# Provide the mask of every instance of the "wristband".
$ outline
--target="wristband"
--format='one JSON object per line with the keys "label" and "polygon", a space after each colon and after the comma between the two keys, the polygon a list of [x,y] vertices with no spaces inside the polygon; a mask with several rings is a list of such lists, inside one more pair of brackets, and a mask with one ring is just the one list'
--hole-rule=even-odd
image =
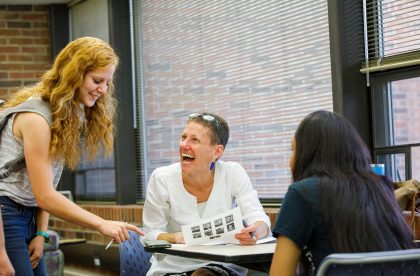
{"label": "wristband", "polygon": [[41,231],[37,231],[36,235],[39,236],[45,237],[44,238],[46,243],[50,242],[49,241],[49,236],[48,232]]}

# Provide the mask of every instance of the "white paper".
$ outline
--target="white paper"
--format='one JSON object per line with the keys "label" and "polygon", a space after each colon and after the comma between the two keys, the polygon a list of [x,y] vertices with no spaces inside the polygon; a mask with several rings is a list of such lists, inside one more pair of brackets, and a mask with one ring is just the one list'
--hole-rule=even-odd
{"label": "white paper", "polygon": [[181,226],[186,246],[197,245],[204,245],[230,243],[240,243],[235,237],[235,234],[240,233],[242,228],[243,228],[241,212],[238,206],[235,208],[230,210],[219,215],[208,218],[186,225]]}

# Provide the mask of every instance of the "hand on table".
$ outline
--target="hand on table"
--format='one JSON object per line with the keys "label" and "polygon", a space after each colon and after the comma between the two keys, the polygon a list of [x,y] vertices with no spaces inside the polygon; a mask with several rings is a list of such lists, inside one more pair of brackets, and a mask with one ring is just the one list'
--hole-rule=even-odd
{"label": "hand on table", "polygon": [[[244,227],[239,234],[235,234],[235,238],[238,239],[241,245],[255,245],[257,240],[259,239],[256,226],[252,224],[251,223],[248,227]],[[252,236],[251,234],[252,232]]]}

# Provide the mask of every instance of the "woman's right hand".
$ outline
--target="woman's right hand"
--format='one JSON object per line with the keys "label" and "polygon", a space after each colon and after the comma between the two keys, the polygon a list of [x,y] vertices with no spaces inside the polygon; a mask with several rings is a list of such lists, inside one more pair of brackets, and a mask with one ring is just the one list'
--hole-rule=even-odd
{"label": "woman's right hand", "polygon": [[15,275],[15,272],[13,267],[9,259],[5,250],[6,249],[2,249],[1,251],[0,249],[0,276],[11,276]]}
{"label": "woman's right hand", "polygon": [[100,225],[98,230],[100,233],[113,239],[115,243],[120,243],[128,239],[129,235],[128,230],[131,230],[136,232],[141,235],[144,235],[144,232],[134,225],[118,221],[103,220],[105,221]]}
{"label": "woman's right hand", "polygon": [[158,235],[157,239],[160,240],[165,240],[169,242],[169,243],[176,244],[184,244],[185,242],[182,232],[178,232],[174,233],[162,233]]}

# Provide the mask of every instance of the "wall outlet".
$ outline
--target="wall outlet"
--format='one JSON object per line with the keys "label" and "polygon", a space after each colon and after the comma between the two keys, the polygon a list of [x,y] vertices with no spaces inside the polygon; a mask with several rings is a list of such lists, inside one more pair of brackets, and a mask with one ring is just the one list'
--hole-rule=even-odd
{"label": "wall outlet", "polygon": [[101,262],[99,258],[97,257],[96,257],[92,260],[94,261],[94,265],[99,267],[100,265],[101,267]]}

